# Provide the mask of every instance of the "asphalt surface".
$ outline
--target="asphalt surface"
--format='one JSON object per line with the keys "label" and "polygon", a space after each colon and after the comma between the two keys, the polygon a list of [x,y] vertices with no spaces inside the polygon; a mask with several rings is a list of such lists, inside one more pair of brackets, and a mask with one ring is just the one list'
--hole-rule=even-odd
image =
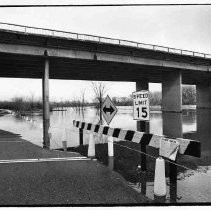
{"label": "asphalt surface", "polygon": [[141,205],[149,203],[149,200],[129,187],[126,181],[117,173],[96,161],[84,157],[77,153],[72,152],[50,151],[37,146],[21,138],[20,135],[1,130],[0,131],[0,206],[30,206],[73,205],[73,206],[82,205],[88,206],[93,205]]}

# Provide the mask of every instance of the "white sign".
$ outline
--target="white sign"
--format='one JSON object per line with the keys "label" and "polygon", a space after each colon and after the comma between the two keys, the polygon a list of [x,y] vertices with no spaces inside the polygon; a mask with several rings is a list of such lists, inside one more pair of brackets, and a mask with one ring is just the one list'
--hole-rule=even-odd
{"label": "white sign", "polygon": [[175,161],[177,153],[179,149],[179,143],[178,141],[174,139],[169,139],[164,137],[161,139],[159,151],[159,155],[170,159],[171,160]]}
{"label": "white sign", "polygon": [[108,95],[107,96],[103,103],[102,108],[102,112],[103,116],[107,123],[109,126],[109,124],[113,118],[116,113],[117,113],[117,109],[115,105],[113,103]]}
{"label": "white sign", "polygon": [[140,90],[142,91],[134,92],[133,93],[133,118],[134,120],[149,121],[149,91],[145,90]]}

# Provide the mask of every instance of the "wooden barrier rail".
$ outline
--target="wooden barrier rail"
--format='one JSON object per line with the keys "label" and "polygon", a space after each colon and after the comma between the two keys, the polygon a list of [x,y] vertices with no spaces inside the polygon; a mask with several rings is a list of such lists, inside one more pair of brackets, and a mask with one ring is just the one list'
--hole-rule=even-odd
{"label": "wooden barrier rail", "polygon": [[[95,133],[102,134],[114,137],[122,140],[131,141],[135,143],[139,143],[143,145],[149,146],[160,149],[160,142],[163,137],[167,138],[169,137],[154,134],[150,134],[142,132],[130,130],[126,130],[118,128],[113,128],[106,126],[101,125],[77,121],[74,120],[73,123],[74,126],[80,129],[80,141],[82,141],[82,130],[86,130],[91,131]],[[175,138],[179,143],[179,153],[183,155],[188,155],[196,157],[201,157],[201,143],[198,141],[188,139],[176,138]],[[175,139],[173,138],[168,138],[171,139]]]}
{"label": "wooden barrier rail", "polygon": [[[201,157],[201,143],[198,141],[188,139],[176,138],[167,138],[169,137],[159,135],[146,133],[137,131],[120,129],[121,128],[113,128],[106,126],[95,124],[77,121],[73,120],[73,125],[79,129],[79,137],[80,145],[83,145],[83,130],[92,131],[90,132],[101,134],[120,139],[121,140],[130,141],[136,143],[141,144],[141,171],[147,171],[146,156],[146,147],[149,146],[160,149],[161,145],[161,142],[163,139],[176,140],[179,144],[178,152],[183,155],[188,155],[196,157]],[[169,169],[170,191],[170,201],[176,204],[177,196],[177,168],[176,161],[169,160]],[[143,182],[141,187],[142,193],[146,194],[146,182],[147,181]],[[93,134],[92,137],[93,142]]]}

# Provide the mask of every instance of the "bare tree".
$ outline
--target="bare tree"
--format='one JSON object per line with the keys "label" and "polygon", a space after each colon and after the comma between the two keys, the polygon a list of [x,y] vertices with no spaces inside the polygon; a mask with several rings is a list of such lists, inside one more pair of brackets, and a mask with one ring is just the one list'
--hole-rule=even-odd
{"label": "bare tree", "polygon": [[31,90],[30,93],[31,97],[29,99],[30,105],[31,103],[31,109],[33,112],[34,106],[34,99],[35,97],[33,92]]}
{"label": "bare tree", "polygon": [[94,94],[95,100],[97,100],[98,104],[97,109],[98,107],[100,118],[100,119],[99,123],[102,124],[103,124],[102,115],[102,110],[103,98],[105,98],[105,95],[107,91],[107,87],[105,86],[107,86],[105,82],[99,81],[101,82],[91,82],[91,84]]}
{"label": "bare tree", "polygon": [[81,92],[81,105],[82,111],[84,109],[85,103],[85,94],[86,90],[84,89],[82,89]]}

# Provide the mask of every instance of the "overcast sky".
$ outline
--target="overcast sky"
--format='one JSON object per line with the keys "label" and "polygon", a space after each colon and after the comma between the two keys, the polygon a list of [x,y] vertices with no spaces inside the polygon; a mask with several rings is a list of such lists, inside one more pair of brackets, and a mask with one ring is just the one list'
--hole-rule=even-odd
{"label": "overcast sky", "polygon": [[[161,45],[207,53],[211,53],[211,6],[189,6],[183,7],[180,6],[176,7],[128,7],[80,8],[0,8],[0,22],[12,23],[38,27],[48,28],[104,36],[141,42]],[[33,94],[37,97],[41,97],[41,80],[36,80],[10,79],[0,78],[0,100],[8,99],[15,96],[24,96]],[[66,81],[50,80],[50,100],[70,99],[75,96],[79,96],[81,89],[87,88],[86,95],[88,101],[93,97],[89,83],[82,81]],[[191,0],[181,1],[177,0],[147,1],[111,0],[96,0],[80,0],[76,1],[72,0],[33,0],[35,1],[27,0],[0,0],[0,4],[27,4],[32,3],[36,4],[41,3],[45,4],[80,3],[126,3],[130,2],[135,3],[147,3],[151,2],[157,3],[161,2],[166,3],[211,3],[211,0],[197,1]],[[135,90],[135,83],[108,83],[108,93],[111,97],[116,96],[127,96]],[[153,84],[149,86],[151,90],[159,89],[160,86]]]}

